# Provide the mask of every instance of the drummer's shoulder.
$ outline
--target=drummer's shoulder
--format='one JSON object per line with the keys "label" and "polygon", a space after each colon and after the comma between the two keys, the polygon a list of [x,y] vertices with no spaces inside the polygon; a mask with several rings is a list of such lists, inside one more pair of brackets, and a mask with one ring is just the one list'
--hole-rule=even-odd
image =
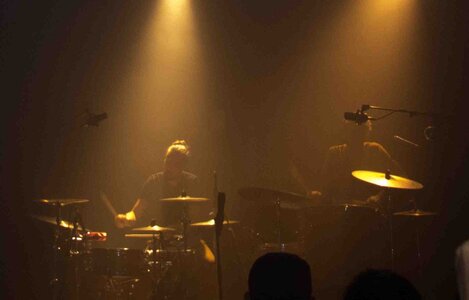
{"label": "drummer's shoulder", "polygon": [[364,147],[364,148],[372,150],[374,150],[382,152],[387,152],[385,148],[380,143],[373,141],[367,141],[363,143]]}
{"label": "drummer's shoulder", "polygon": [[328,151],[330,152],[337,153],[335,152],[340,152],[344,151],[347,147],[347,144],[341,144],[337,145],[334,145],[330,147],[329,147]]}
{"label": "drummer's shoulder", "polygon": [[164,174],[163,170],[158,172],[154,173],[150,175],[149,176],[146,181],[149,182],[155,182],[159,181],[163,178]]}
{"label": "drummer's shoulder", "polygon": [[187,171],[184,171],[182,172],[184,177],[185,178],[188,180],[193,181],[199,180],[198,179],[197,175],[196,175],[192,173]]}

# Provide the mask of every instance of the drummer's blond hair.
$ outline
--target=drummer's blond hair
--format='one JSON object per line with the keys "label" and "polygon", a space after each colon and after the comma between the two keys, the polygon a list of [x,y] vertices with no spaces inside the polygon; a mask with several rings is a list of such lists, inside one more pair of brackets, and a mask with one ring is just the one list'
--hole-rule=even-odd
{"label": "drummer's blond hair", "polygon": [[185,140],[176,140],[167,148],[165,158],[169,156],[169,155],[176,154],[176,153],[181,155],[187,158],[190,154],[190,148],[188,144]]}

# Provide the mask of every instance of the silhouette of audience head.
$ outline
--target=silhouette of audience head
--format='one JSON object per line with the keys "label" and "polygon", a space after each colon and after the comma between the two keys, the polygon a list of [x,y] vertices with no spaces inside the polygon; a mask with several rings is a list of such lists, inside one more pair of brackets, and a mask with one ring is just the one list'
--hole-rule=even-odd
{"label": "silhouette of audience head", "polygon": [[344,295],[344,300],[397,300],[412,300],[416,299],[420,300],[421,296],[412,283],[403,277],[389,270],[376,270],[370,269],[358,274],[352,281],[347,288]]}
{"label": "silhouette of audience head", "polygon": [[280,252],[278,253],[269,253],[262,256],[257,259],[252,266],[249,274],[249,278],[248,282],[249,288],[245,295],[245,300],[309,300],[314,299],[312,295],[312,290],[311,273],[310,268],[307,262],[296,255],[287,253]]}

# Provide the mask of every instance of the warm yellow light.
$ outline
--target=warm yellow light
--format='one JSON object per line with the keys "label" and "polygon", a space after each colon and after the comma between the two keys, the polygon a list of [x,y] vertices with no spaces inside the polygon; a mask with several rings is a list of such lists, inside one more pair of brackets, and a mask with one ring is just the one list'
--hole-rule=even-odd
{"label": "warm yellow light", "polygon": [[367,2],[368,5],[369,13],[380,14],[380,15],[385,14],[399,13],[399,12],[403,10],[408,9],[414,4],[414,0],[372,0]]}
{"label": "warm yellow light", "polygon": [[177,17],[186,13],[189,6],[190,5],[187,0],[163,0],[161,4],[162,10],[174,17]]}

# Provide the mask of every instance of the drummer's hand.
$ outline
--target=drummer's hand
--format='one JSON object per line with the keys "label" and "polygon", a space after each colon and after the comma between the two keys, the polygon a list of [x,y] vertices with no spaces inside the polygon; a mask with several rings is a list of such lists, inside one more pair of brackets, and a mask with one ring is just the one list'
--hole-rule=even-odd
{"label": "drummer's hand", "polygon": [[319,191],[308,191],[307,194],[307,196],[313,198],[317,198],[322,196],[322,193]]}
{"label": "drummer's hand", "polygon": [[135,213],[132,211],[131,211],[124,214],[117,214],[114,219],[116,227],[120,228],[129,227],[135,224],[136,220]]}
{"label": "drummer's hand", "polygon": [[381,195],[379,194],[375,195],[373,195],[367,198],[366,202],[370,204],[379,204],[381,200]]}
{"label": "drummer's hand", "polygon": [[378,195],[373,195],[367,198],[366,202],[373,208],[374,208],[375,212],[379,213],[380,215],[384,217],[386,213],[385,209],[382,202],[382,198],[381,194],[376,194]]}

